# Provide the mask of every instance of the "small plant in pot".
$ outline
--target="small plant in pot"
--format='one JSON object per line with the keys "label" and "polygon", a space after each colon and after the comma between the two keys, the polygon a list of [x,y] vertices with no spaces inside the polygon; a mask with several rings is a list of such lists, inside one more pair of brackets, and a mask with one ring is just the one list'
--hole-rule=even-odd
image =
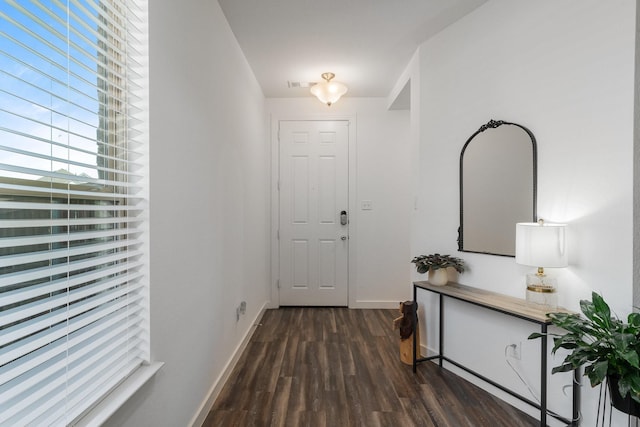
{"label": "small plant in pot", "polygon": [[[560,348],[570,351],[561,364],[552,369],[552,373],[572,371],[584,365],[584,375],[588,377],[592,387],[602,384],[608,384],[611,396],[612,405],[623,412],[640,417],[640,313],[630,313],[625,323],[612,314],[610,308],[599,294],[593,292],[591,301],[581,300],[580,305],[583,316],[576,313],[548,313],[551,323],[567,331],[562,334],[548,333],[554,339],[553,354]],[[529,339],[542,338],[545,334],[535,333],[530,335]]]}
{"label": "small plant in pot", "polygon": [[418,273],[423,274],[429,272],[429,282],[434,285],[445,285],[448,281],[447,267],[450,267],[455,269],[458,273],[463,273],[465,268],[464,262],[462,259],[448,255],[441,255],[437,253],[435,254],[415,256],[411,262],[415,264]]}

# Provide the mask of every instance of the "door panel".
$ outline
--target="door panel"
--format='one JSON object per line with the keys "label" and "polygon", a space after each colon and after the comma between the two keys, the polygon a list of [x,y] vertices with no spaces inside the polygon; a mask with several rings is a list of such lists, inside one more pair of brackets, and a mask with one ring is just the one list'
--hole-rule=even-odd
{"label": "door panel", "polygon": [[308,266],[309,256],[308,257],[309,249],[308,240],[293,239],[291,245],[292,275],[292,279],[291,288],[306,289],[309,287],[309,270]]}
{"label": "door panel", "polygon": [[280,305],[321,305],[348,306],[348,225],[340,224],[340,212],[348,210],[348,121],[281,121],[279,135],[280,148],[279,195]]}
{"label": "door panel", "polygon": [[292,197],[293,206],[292,221],[296,224],[309,224],[309,195],[308,191],[309,187],[309,159],[306,157],[294,156],[290,159],[293,164],[293,171],[291,179],[293,188],[290,197]]}
{"label": "door panel", "polygon": [[319,288],[324,289],[334,289],[336,285],[335,277],[336,278],[335,262],[336,252],[336,240],[321,240],[319,243]]}
{"label": "door panel", "polygon": [[336,161],[335,157],[324,156],[319,158],[318,188],[319,222],[323,224],[332,224],[335,222],[336,202]]}

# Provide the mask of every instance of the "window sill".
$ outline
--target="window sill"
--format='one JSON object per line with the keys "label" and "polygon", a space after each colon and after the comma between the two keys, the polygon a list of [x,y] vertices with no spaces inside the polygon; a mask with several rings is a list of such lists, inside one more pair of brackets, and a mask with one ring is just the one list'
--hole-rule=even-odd
{"label": "window sill", "polygon": [[87,413],[72,424],[79,427],[90,426],[98,426],[104,423],[130,398],[156,374],[164,364],[164,362],[153,362],[139,368],[110,393],[99,403]]}

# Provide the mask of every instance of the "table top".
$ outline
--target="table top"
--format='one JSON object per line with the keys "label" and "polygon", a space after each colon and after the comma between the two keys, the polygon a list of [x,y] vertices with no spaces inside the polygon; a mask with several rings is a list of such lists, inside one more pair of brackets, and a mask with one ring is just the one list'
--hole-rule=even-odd
{"label": "table top", "polygon": [[529,302],[524,299],[514,297],[464,285],[450,282],[446,285],[442,286],[433,285],[426,281],[416,281],[413,286],[485,307],[531,321],[541,324],[551,324],[550,320],[545,314],[555,312],[560,312],[573,313],[562,307],[552,307]]}

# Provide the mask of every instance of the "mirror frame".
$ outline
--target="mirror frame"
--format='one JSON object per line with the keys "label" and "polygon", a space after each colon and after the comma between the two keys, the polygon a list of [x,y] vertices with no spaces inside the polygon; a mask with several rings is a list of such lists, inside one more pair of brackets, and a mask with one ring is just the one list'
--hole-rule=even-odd
{"label": "mirror frame", "polygon": [[467,139],[461,151],[459,163],[460,219],[458,230],[458,251],[462,252],[477,253],[509,257],[514,257],[515,255],[478,251],[464,250],[464,226],[463,222],[464,208],[463,164],[465,152],[468,146],[475,137],[489,129],[494,129],[504,125],[510,125],[518,127],[524,131],[530,138],[532,145],[532,159],[533,163],[532,167],[533,177],[533,203],[532,222],[537,222],[537,143],[534,135],[529,129],[519,124],[500,120],[495,120],[491,119],[489,122],[483,125]]}

